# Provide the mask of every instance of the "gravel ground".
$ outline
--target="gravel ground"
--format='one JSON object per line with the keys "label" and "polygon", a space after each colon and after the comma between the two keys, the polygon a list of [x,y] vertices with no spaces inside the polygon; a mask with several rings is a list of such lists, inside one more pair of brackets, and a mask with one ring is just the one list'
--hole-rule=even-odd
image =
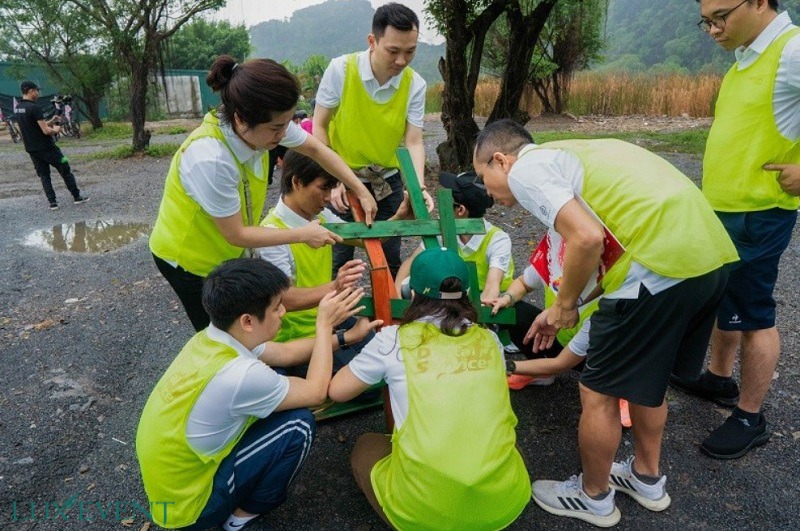
{"label": "gravel ground", "polygon": [[[92,200],[80,206],[63,201],[60,211],[49,211],[27,155],[6,136],[0,136],[0,235],[0,331],[3,347],[0,376],[0,529],[74,530],[89,529],[147,529],[146,521],[138,507],[146,503],[133,445],[139,413],[154,383],[193,331],[169,286],[156,272],[144,238],[116,250],[92,254],[44,251],[21,243],[29,232],[82,221],[153,222],[169,159],[81,160],[82,155],[121,142],[64,141],[62,147],[71,158],[80,187]],[[800,287],[799,240],[796,233],[784,260],[776,292],[784,353],[766,406],[773,432],[772,441],[737,461],[723,462],[702,457],[696,446],[728,412],[690,397],[669,393],[670,414],[664,442],[663,467],[674,504],[663,514],[650,513],[623,495],[617,499],[623,516],[619,529],[797,529],[800,525],[797,478],[800,474],[800,443],[797,293]],[[373,411],[325,422],[319,426],[317,444],[291,489],[290,501],[252,529],[383,529],[353,481],[347,455],[360,433],[383,429],[382,412]],[[580,409],[575,375],[563,375],[550,387],[529,388],[511,395],[519,419],[518,442],[527,457],[532,478],[563,479],[579,470],[576,430]],[[591,117],[574,120],[551,118],[532,123],[533,129],[590,130],[676,129],[704,125],[689,119],[631,117],[624,120]],[[511,233],[519,270],[544,228],[518,208],[493,210],[488,218]],[[531,503],[511,529],[578,529],[580,523],[551,516]],[[664,155],[696,181],[701,164],[696,156]],[[431,159],[442,128],[432,117],[426,135]],[[69,198],[57,176],[54,185],[62,201]],[[621,456],[630,450],[631,434],[625,434]],[[182,137],[156,136],[153,141],[178,142]]]}

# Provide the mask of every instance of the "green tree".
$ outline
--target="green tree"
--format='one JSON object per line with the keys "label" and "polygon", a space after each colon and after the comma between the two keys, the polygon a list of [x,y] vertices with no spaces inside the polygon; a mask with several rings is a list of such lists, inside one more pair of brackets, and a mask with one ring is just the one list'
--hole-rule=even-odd
{"label": "green tree", "polygon": [[73,6],[53,0],[5,0],[0,8],[0,54],[22,61],[40,65],[62,93],[72,93],[80,103],[78,107],[95,129],[103,126],[99,114],[100,102],[111,83],[114,75],[114,64],[102,42],[95,38],[97,28],[84,21],[81,13]]}
{"label": "green tree", "polygon": [[166,40],[179,30],[181,26],[191,21],[194,16],[205,11],[218,9],[225,4],[225,0],[63,0],[68,4],[76,6],[83,15],[83,23],[96,27],[98,39],[102,40],[114,54],[130,84],[130,114],[133,131],[132,149],[134,153],[141,153],[149,146],[150,132],[145,129],[145,125],[149,79],[154,70]]}
{"label": "green tree", "polygon": [[207,70],[218,55],[226,54],[243,61],[251,52],[249,32],[244,25],[233,26],[227,21],[216,22],[199,19],[183,26],[167,41],[164,60],[165,68],[181,69]]}

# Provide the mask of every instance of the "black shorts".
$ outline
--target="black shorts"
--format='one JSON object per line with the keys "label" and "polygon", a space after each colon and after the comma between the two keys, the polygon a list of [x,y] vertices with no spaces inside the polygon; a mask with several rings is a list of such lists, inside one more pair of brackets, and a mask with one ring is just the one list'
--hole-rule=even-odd
{"label": "black shorts", "polygon": [[678,284],[653,295],[642,285],[637,299],[602,299],[596,312],[592,315],[587,356],[580,380],[583,385],[598,393],[626,399],[632,403],[649,407],[659,407],[663,402],[670,374],[695,375],[701,371],[720,300],[723,294],[727,277],[726,271],[721,268],[701,276],[684,280]]}

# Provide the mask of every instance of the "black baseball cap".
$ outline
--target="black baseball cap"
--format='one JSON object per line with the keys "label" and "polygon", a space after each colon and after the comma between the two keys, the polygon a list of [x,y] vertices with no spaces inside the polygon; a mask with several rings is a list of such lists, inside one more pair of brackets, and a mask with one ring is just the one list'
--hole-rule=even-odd
{"label": "black baseball cap", "polygon": [[467,171],[457,175],[449,172],[440,172],[439,179],[442,186],[452,190],[454,202],[465,206],[469,212],[470,217],[477,218],[482,218],[486,210],[494,204],[494,200],[489,196],[484,185],[481,183],[477,182],[477,174],[473,171]]}
{"label": "black baseball cap", "polygon": [[37,89],[41,88],[34,82],[29,80],[25,80],[21,82],[20,86],[20,90],[22,94],[24,94],[33,89]]}

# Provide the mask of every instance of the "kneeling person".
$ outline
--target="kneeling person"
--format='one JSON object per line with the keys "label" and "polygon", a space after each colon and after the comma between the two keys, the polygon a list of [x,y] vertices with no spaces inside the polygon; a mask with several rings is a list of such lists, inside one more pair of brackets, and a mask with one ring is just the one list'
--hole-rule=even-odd
{"label": "kneeling person", "polygon": [[[281,299],[290,282],[276,267],[261,260],[242,258],[223,263],[203,281],[202,303],[211,318],[211,326],[196,334],[183,348],[154,388],[145,406],[137,430],[136,447],[145,489],[153,508],[153,520],[162,527],[196,530],[222,525],[225,530],[237,529],[248,521],[281,505],[287,498],[288,486],[307,456],[316,431],[313,417],[307,408],[324,402],[331,373],[334,325],[360,311],[356,306],[364,291],[348,289],[327,294],[319,304],[315,338],[283,344],[268,343],[279,329],[284,310]],[[307,379],[281,376],[272,367],[290,366],[309,362]]]}
{"label": "kneeling person", "polygon": [[[331,245],[314,248],[303,242],[259,248],[257,253],[264,260],[276,266],[290,278],[291,285],[282,298],[287,311],[275,341],[282,342],[314,336],[318,305],[324,296],[332,290],[340,290],[354,286],[361,280],[366,264],[361,260],[350,260],[339,269],[335,279],[331,280],[331,270],[333,263],[333,253]],[[281,229],[300,228],[316,220],[322,223],[343,223],[343,220],[326,208],[331,196],[331,192],[339,182],[313,160],[295,152],[289,152],[284,159],[281,186],[281,197],[262,222],[262,226]],[[340,348],[335,354],[334,369],[337,370],[349,362],[372,335],[364,336],[364,330],[350,331],[357,321],[353,318],[339,325],[337,332],[337,343]],[[403,216],[408,210],[405,200],[391,220]],[[352,336],[365,338],[357,343]],[[361,240],[347,241],[356,245]],[[361,326],[368,326],[364,320]]]}

